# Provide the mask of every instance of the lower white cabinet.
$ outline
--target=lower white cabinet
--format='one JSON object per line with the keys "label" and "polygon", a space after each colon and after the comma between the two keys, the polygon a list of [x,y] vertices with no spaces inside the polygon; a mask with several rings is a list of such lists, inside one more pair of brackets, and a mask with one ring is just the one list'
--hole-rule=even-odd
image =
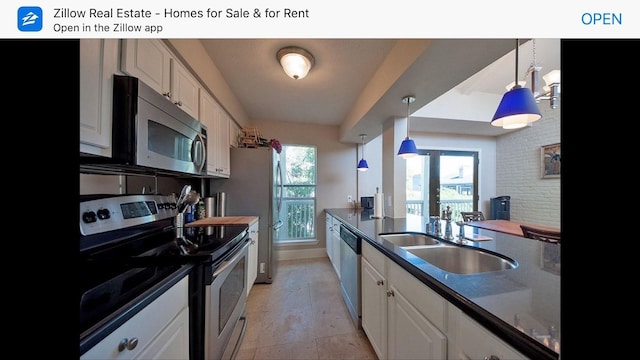
{"label": "lower white cabinet", "polygon": [[251,239],[251,242],[249,246],[248,252],[247,291],[247,297],[253,285],[257,278],[258,270],[258,262],[259,220],[253,224],[249,226],[249,235]]}
{"label": "lower white cabinet", "polygon": [[81,356],[81,360],[90,359],[165,359],[170,360],[189,359],[189,319],[188,296],[188,276],[186,276],[105,338]]}
{"label": "lower white cabinet", "polygon": [[365,241],[362,241],[362,326],[379,359],[436,359],[441,360],[447,358],[447,340],[444,321],[446,308],[445,300],[421,283],[410,274],[387,258]]}
{"label": "lower white cabinet", "polygon": [[331,262],[333,254],[332,251],[332,247],[333,241],[332,243],[333,222],[333,218],[330,214],[326,214],[326,224],[325,241],[326,253]]}
{"label": "lower white cabinet", "polygon": [[449,343],[449,359],[487,359],[496,360],[528,359],[526,357],[494,335],[474,320],[465,314],[456,307],[450,306],[448,311],[449,333],[450,342]]}
{"label": "lower white cabinet", "polygon": [[341,254],[341,244],[342,240],[340,237],[340,226],[341,222],[334,217],[332,224],[333,232],[332,230],[331,248],[332,254],[331,258],[334,269],[339,279],[340,279],[341,275],[340,271],[341,265],[340,261],[341,257],[340,252]]}

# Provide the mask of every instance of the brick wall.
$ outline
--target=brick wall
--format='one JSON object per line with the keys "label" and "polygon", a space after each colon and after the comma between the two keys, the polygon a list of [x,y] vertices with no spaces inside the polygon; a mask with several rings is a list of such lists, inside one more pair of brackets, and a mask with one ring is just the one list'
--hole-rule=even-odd
{"label": "brick wall", "polygon": [[556,109],[550,109],[548,101],[544,101],[539,104],[543,117],[529,126],[498,138],[496,146],[496,196],[511,195],[510,209],[511,220],[556,227],[560,227],[560,178],[542,179],[541,174],[540,146],[561,142],[560,133],[560,106]]}

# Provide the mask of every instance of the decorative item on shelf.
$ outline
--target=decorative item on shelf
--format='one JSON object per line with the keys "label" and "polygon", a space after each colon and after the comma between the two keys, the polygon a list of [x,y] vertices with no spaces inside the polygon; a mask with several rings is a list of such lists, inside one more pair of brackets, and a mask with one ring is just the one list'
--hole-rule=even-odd
{"label": "decorative item on shelf", "polygon": [[515,129],[523,127],[535,121],[539,120],[542,116],[535,99],[530,89],[521,86],[518,82],[518,64],[519,42],[516,38],[515,57],[515,79],[513,88],[503,95],[503,97],[491,121],[491,125],[496,126],[500,126],[505,129]]}
{"label": "decorative item on shelf", "polygon": [[411,95],[403,97],[402,102],[407,104],[407,133],[406,137],[402,142],[398,152],[398,156],[405,159],[412,157],[417,155],[417,150],[415,144],[413,140],[409,138],[410,111],[410,104],[415,102],[416,98]]}
{"label": "decorative item on shelf", "polygon": [[239,147],[251,148],[255,148],[261,145],[262,139],[258,130],[254,127],[249,127],[245,128],[242,128],[242,141]]}
{"label": "decorative item on shelf", "polygon": [[362,157],[358,164],[357,169],[358,171],[362,171],[363,172],[368,170],[368,164],[366,160],[364,158],[364,152],[365,144],[364,139],[366,138],[366,134],[360,134],[360,135],[362,142]]}
{"label": "decorative item on shelf", "polygon": [[282,149],[281,143],[276,139],[271,139],[269,143],[270,144],[269,146],[273,149],[279,154],[281,153]]}
{"label": "decorative item on shelf", "polygon": [[281,48],[277,53],[276,57],[279,62],[288,76],[296,80],[302,79],[307,76],[308,73],[315,63],[314,56],[305,49],[293,46]]}

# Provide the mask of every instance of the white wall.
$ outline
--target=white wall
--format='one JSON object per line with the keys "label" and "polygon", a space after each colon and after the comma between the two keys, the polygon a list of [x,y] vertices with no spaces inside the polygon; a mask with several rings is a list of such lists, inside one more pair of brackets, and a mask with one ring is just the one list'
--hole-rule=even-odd
{"label": "white wall", "polygon": [[560,133],[561,122],[560,117],[561,104],[557,109],[550,109],[548,101],[543,101],[539,105],[543,118],[520,130],[502,136],[497,139],[496,150],[496,195],[511,195],[510,207],[511,213],[511,220],[556,227],[560,228],[560,213],[561,207],[560,178],[541,179],[541,171],[540,148],[542,146],[561,142]]}

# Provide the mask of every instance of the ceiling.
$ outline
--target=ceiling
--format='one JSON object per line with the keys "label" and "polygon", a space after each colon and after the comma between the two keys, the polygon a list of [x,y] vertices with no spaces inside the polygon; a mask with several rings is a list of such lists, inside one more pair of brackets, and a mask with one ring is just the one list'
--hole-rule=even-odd
{"label": "ceiling", "polygon": [[[515,79],[515,39],[225,39],[202,39],[202,43],[247,114],[250,122],[266,120],[333,125],[340,125],[340,142],[361,142],[360,134],[366,134],[370,140],[382,133],[382,125],[386,120],[407,116],[407,105],[400,100],[406,95],[414,95],[417,101],[411,105],[411,131],[497,136],[508,132],[489,123],[508,84]],[[293,80],[285,74],[276,58],[276,53],[280,48],[291,45],[306,48],[315,58],[315,65],[305,79]],[[560,39],[535,39],[535,64],[542,67],[541,75],[560,67]],[[518,72],[520,80],[528,80],[527,71],[534,59],[533,41],[523,41],[519,51]]]}

